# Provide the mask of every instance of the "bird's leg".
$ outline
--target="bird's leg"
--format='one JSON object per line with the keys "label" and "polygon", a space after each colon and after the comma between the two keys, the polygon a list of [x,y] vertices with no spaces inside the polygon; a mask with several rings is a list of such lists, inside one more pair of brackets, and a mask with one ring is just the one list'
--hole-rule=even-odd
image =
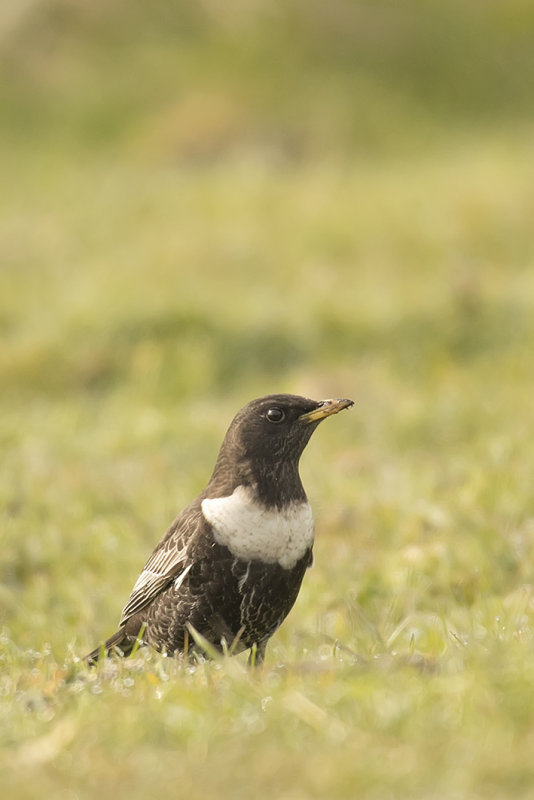
{"label": "bird's leg", "polygon": [[265,652],[267,644],[267,638],[257,643],[253,643],[250,649],[250,652],[248,662],[249,667],[254,668],[261,666],[264,662]]}

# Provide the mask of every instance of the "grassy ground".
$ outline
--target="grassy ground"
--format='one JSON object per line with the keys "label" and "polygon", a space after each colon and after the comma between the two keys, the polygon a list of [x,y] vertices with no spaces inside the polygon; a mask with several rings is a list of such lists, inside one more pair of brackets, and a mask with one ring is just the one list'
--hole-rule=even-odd
{"label": "grassy ground", "polygon": [[[114,25],[98,2],[92,17],[71,20],[62,3],[35,3],[36,15],[9,35],[2,57],[13,69],[15,87],[3,85],[2,171],[0,305],[0,645],[1,785],[8,798],[247,797],[256,792],[290,800],[333,797],[501,798],[534,796],[534,535],[532,386],[534,330],[532,123],[523,105],[522,82],[495,71],[493,87],[507,96],[507,118],[477,125],[470,98],[487,121],[492,97],[481,90],[489,41],[479,41],[475,64],[454,105],[443,51],[419,48],[430,18],[409,16],[384,64],[372,51],[373,14],[368,11],[358,82],[347,67],[348,51],[327,51],[328,37],[350,29],[344,18],[317,39],[322,22],[316,8],[300,46],[289,52],[272,18],[263,36],[236,12],[208,24],[189,19],[189,46],[175,54],[160,2],[159,41],[121,29],[120,3]],[[174,514],[204,486],[223,433],[237,407],[270,390],[354,397],[356,408],[323,424],[303,456],[302,475],[317,518],[316,560],[292,613],[269,647],[265,668],[251,675],[242,657],[192,666],[143,651],[136,660],[85,671],[77,659],[112,630],[139,570]],[[496,5],[484,24],[528,76],[519,4]],[[298,115],[277,71],[309,59],[317,72],[293,78],[298,90],[318,86],[336,111],[329,127],[300,92]],[[178,112],[169,99],[171,58],[204,69]],[[443,9],[437,45],[477,28],[475,6],[458,22]],[[353,90],[377,99],[365,124],[356,130],[347,99]],[[132,48],[146,69],[144,85],[127,82]],[[379,21],[385,35],[399,17],[383,2]],[[281,58],[269,83],[267,54],[274,41]],[[390,132],[372,140],[383,119],[399,132],[397,147]],[[423,76],[432,67],[439,92],[432,97]],[[339,77],[339,98],[331,98],[329,68]],[[396,63],[413,93],[404,97]],[[457,111],[444,133],[440,121]]]}

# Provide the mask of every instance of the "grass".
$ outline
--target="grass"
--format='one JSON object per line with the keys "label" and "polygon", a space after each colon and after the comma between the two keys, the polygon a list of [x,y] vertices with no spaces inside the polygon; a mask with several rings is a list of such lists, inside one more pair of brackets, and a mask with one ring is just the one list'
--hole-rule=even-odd
{"label": "grass", "polygon": [[[277,95],[267,76],[267,47],[247,75],[232,72],[238,104],[189,99],[177,154],[167,99],[169,67],[185,57],[206,68],[193,82],[217,87],[218,49],[204,62],[209,34],[176,55],[164,36],[144,62],[146,85],[127,84],[132,28],[122,31],[116,78],[102,81],[121,26],[99,28],[102,9],[77,29],[67,15],[46,17],[44,3],[36,20],[8,43],[20,96],[2,88],[7,126],[0,158],[6,191],[0,197],[0,449],[0,769],[3,790],[11,799],[176,796],[245,798],[257,792],[290,800],[314,798],[528,798],[534,795],[534,550],[532,357],[534,330],[532,127],[518,80],[507,119],[477,127],[464,112],[482,76],[486,43],[444,135],[433,134],[426,147],[413,132],[439,128],[450,78],[442,50],[419,52],[418,27],[406,26],[397,57],[406,65],[407,41],[417,48],[415,64],[442,64],[443,83],[428,118],[421,111],[429,91],[424,70],[412,73],[413,95],[389,107],[378,81],[368,132],[356,136],[341,100],[348,97],[347,49],[312,74],[313,81],[339,69],[340,80],[333,136],[305,118],[296,155],[261,138],[238,146],[228,130],[269,129],[271,119],[292,136],[291,91],[256,108],[250,99],[261,84]],[[204,486],[229,419],[246,400],[272,390],[354,397],[356,407],[322,425],[303,456],[302,474],[317,520],[316,560],[293,611],[267,650],[266,665],[251,673],[244,656],[188,665],[142,649],[134,659],[85,670],[78,659],[113,629],[139,569],[174,515]],[[288,53],[273,19],[263,41],[280,47],[287,60],[317,56],[317,10],[296,54]],[[215,113],[208,155],[187,150],[207,106]],[[397,150],[386,136],[372,148],[367,135],[386,114],[401,140]],[[514,27],[505,7],[495,3],[489,27],[504,19],[502,46],[509,47]],[[79,122],[81,114],[110,122],[102,139]],[[55,102],[40,116],[39,71]],[[226,34],[252,57],[249,38],[227,24]],[[62,29],[62,48],[47,60],[47,37]],[[113,106],[123,84],[129,86],[130,110]],[[157,84],[164,111],[142,105]],[[394,53],[380,66],[395,82]],[[491,105],[484,94],[479,106],[487,116]],[[33,124],[17,136],[23,118]]]}

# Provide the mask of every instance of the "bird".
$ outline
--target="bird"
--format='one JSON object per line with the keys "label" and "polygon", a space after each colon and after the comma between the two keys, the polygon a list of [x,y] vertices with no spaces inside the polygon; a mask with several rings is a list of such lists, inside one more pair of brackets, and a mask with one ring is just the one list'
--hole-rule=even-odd
{"label": "bird", "polygon": [[251,401],[236,414],[227,430],[210,479],[205,489],[176,517],[146,563],[121,614],[118,630],[84,659],[88,666],[113,653],[126,657],[141,645],[149,645],[166,655],[195,654],[200,657],[225,652],[236,653],[249,650],[249,664],[262,664],[267,643],[295,604],[304,575],[313,562],[314,524],[311,509],[299,473],[299,460],[313,432],[322,420],[352,406],[354,401],[344,398],[316,400],[290,394],[272,394]]}

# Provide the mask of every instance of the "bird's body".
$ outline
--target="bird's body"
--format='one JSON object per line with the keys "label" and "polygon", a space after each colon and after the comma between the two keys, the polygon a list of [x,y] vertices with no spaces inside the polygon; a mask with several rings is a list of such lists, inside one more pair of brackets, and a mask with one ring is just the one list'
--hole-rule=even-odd
{"label": "bird's body", "polygon": [[298,472],[299,458],[317,424],[324,418],[352,405],[350,400],[315,401],[292,395],[272,395],[251,402],[235,416],[222,444],[213,474],[206,488],[174,521],[144,567],[123,610],[118,630],[105,644],[88,655],[87,662],[94,663],[102,653],[118,649],[127,656],[137,640],[170,654],[191,651],[203,640],[216,650],[228,649],[232,653],[252,647],[261,661],[268,640],[284,620],[296,600],[305,571],[312,564],[313,518]]}

